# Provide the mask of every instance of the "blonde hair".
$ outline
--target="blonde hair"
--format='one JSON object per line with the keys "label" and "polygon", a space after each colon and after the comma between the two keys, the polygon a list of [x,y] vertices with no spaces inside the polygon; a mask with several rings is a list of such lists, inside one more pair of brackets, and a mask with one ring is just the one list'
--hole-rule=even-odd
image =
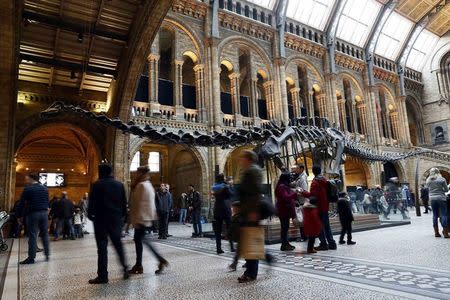
{"label": "blonde hair", "polygon": [[440,177],[441,175],[441,174],[438,168],[431,168],[430,171],[430,175],[428,176]]}

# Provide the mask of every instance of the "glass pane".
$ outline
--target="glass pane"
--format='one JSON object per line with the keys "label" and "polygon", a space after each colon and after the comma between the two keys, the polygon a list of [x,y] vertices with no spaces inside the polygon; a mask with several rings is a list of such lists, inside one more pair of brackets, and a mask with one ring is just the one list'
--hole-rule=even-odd
{"label": "glass pane", "polygon": [[337,31],[337,37],[360,47],[364,46],[369,33],[373,26],[379,11],[382,5],[378,2],[374,0],[348,0],[341,16]]}
{"label": "glass pane", "polygon": [[409,32],[413,26],[412,22],[395,12],[394,11],[386,22],[381,32],[375,51],[376,54],[380,55],[392,60],[395,60],[399,53],[403,44],[404,44]]}
{"label": "glass pane", "polygon": [[160,156],[159,152],[150,152],[149,155],[148,163],[150,171],[151,172],[159,172],[160,170]]}
{"label": "glass pane", "polygon": [[433,51],[439,39],[439,37],[427,30],[423,30],[419,35],[416,40],[411,51],[406,64],[407,67],[420,71],[421,71],[428,57]]}
{"label": "glass pane", "polygon": [[130,171],[136,171],[140,165],[140,153],[138,150],[134,156],[131,163],[130,167]]}
{"label": "glass pane", "polygon": [[323,30],[330,15],[335,0],[301,0],[303,1],[295,0],[291,0],[288,2],[287,13],[287,17],[291,18],[304,24]]}
{"label": "glass pane", "polygon": [[267,8],[271,10],[273,9],[276,3],[276,0],[247,0],[248,2],[253,3],[262,7]]}

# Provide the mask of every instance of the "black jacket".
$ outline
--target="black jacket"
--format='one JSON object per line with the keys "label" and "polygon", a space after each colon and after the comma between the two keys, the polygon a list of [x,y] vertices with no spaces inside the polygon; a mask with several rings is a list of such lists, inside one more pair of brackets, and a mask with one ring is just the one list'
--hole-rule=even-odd
{"label": "black jacket", "polygon": [[125,218],[127,211],[127,201],[124,187],[122,183],[116,180],[111,176],[100,179],[92,185],[88,206],[88,218],[93,221],[109,219],[110,218]]}
{"label": "black jacket", "polygon": [[420,198],[424,201],[428,201],[429,199],[429,193],[428,188],[424,187],[422,187],[420,191]]}
{"label": "black jacket", "polygon": [[201,211],[202,202],[200,194],[198,191],[195,191],[188,194],[189,204],[189,206],[193,207],[193,210],[196,211]]}
{"label": "black jacket", "polygon": [[49,200],[48,189],[40,183],[37,183],[26,186],[21,194],[17,209],[18,215],[22,217],[36,211],[41,211],[48,210],[49,206]]}
{"label": "black jacket", "polygon": [[214,184],[213,189],[215,199],[214,210],[214,217],[217,218],[230,218],[231,216],[231,203],[233,195],[232,194],[228,185],[224,183]]}
{"label": "black jacket", "polygon": [[58,211],[60,215],[57,217],[61,218],[68,219],[73,217],[74,210],[74,206],[72,202],[72,201],[67,198],[62,198],[58,203]]}
{"label": "black jacket", "polygon": [[354,219],[350,204],[350,202],[345,198],[339,198],[338,202],[337,203],[338,212],[341,223],[344,222],[349,222],[354,221]]}
{"label": "black jacket", "polygon": [[172,208],[173,202],[172,196],[170,192],[162,192],[160,191],[156,193],[155,205],[158,213],[166,213],[170,212],[171,208]]}

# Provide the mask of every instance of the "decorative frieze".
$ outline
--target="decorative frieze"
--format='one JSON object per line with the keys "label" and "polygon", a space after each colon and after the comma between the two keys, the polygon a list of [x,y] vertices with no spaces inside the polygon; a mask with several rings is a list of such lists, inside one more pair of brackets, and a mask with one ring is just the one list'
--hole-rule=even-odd
{"label": "decorative frieze", "polygon": [[221,11],[219,13],[219,24],[223,27],[235,31],[266,41],[273,41],[275,34],[275,29],[267,25],[258,23],[253,20],[247,19],[243,17],[236,14],[228,13]]}
{"label": "decorative frieze", "polygon": [[311,56],[319,58],[323,58],[326,53],[326,48],[319,44],[314,43],[310,41],[291,35],[286,34],[285,39],[285,47]]}
{"label": "decorative frieze", "polygon": [[172,11],[198,19],[205,19],[207,14],[208,6],[205,4],[198,1],[180,0],[176,0],[174,4],[172,6]]}
{"label": "decorative frieze", "polygon": [[359,72],[363,72],[366,68],[366,64],[362,61],[349,56],[348,55],[336,53],[335,56],[335,63],[340,66],[345,68]]}

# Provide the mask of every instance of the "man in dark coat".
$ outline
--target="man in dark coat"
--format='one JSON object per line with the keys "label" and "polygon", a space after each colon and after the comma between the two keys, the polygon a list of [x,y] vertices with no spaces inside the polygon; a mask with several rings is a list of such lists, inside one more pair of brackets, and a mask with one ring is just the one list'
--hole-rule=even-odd
{"label": "man in dark coat", "polygon": [[19,215],[23,216],[26,220],[28,236],[28,257],[19,264],[33,264],[35,260],[37,245],[37,238],[39,231],[41,234],[42,240],[44,247],[44,251],[47,261],[49,258],[49,248],[48,225],[48,220],[49,198],[48,191],[46,187],[39,183],[39,176],[36,174],[30,174],[26,176],[26,181],[27,185],[22,192],[17,208]]}
{"label": "man in dark coat", "polygon": [[420,195],[424,208],[425,206],[425,210],[424,214],[428,214],[429,208],[429,192],[427,187],[425,187],[422,183],[420,191]]}
{"label": "man in dark coat", "polygon": [[112,167],[107,164],[100,164],[98,168],[99,180],[92,185],[88,207],[88,218],[93,221],[94,229],[98,252],[98,276],[94,279],[89,280],[89,284],[103,284],[108,282],[107,259],[108,261],[107,253],[108,235],[116,251],[119,257],[120,262],[123,268],[123,278],[128,280],[129,276],[123,246],[121,240],[121,233],[125,217],[127,213],[127,201],[125,191],[123,184],[115,180],[112,174]]}
{"label": "man in dark coat", "polygon": [[193,228],[194,232],[191,237],[202,237],[203,235],[202,231],[201,218],[201,213],[202,201],[200,193],[196,191],[193,184],[188,185],[188,195],[189,209],[191,212]]}
{"label": "man in dark coat", "polygon": [[58,219],[57,228],[55,234],[55,241],[59,240],[59,236],[63,231],[63,229],[67,230],[70,238],[75,240],[73,224],[72,220],[74,212],[74,206],[71,200],[67,196],[67,192],[63,192],[61,198],[58,202],[57,207]]}
{"label": "man in dark coat", "polygon": [[168,235],[168,227],[169,213],[172,207],[173,203],[171,194],[168,190],[166,184],[162,183],[159,190],[156,194],[156,199],[155,203],[159,221],[158,226],[159,239],[167,239]]}
{"label": "man in dark coat", "polygon": [[[242,168],[238,193],[239,200],[241,205],[240,210],[244,226],[258,226],[260,218],[262,187],[262,170],[257,164],[257,154],[249,150],[244,150],[240,157],[240,163]],[[258,273],[259,260],[246,260],[246,270],[242,276],[238,278],[239,283],[243,283],[256,280]]]}
{"label": "man in dark coat", "polygon": [[[225,183],[225,179],[223,174],[218,174],[216,178],[216,182],[211,189],[215,199],[214,208],[214,228],[216,240],[216,246],[217,254],[221,254],[225,252],[221,249],[222,230],[222,226],[224,222],[226,225],[226,231],[228,232],[230,226],[231,220],[231,202],[233,196],[227,183]],[[232,242],[230,240],[230,246],[232,251],[234,250]]]}
{"label": "man in dark coat", "polygon": [[354,220],[353,214],[351,209],[350,202],[346,193],[343,192],[339,194],[339,199],[337,203],[337,207],[342,230],[340,235],[339,244],[345,244],[344,237],[347,233],[347,245],[353,245],[357,243],[352,240],[352,223]]}

